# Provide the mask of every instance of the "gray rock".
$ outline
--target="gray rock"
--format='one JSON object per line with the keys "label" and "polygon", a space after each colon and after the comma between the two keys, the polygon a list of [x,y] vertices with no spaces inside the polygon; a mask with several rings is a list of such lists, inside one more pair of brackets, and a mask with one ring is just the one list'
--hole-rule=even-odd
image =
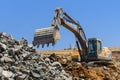
{"label": "gray rock", "polygon": [[80,74],[80,78],[84,78],[83,79],[87,77],[83,74]]}
{"label": "gray rock", "polygon": [[53,68],[54,66],[55,70],[57,70],[62,71],[62,67],[60,63],[58,62],[53,62],[52,65]]}
{"label": "gray rock", "polygon": [[8,57],[7,51],[4,55],[6,57]]}
{"label": "gray rock", "polygon": [[4,44],[0,42],[0,52],[2,52],[6,50],[7,48],[8,47]]}
{"label": "gray rock", "polygon": [[1,62],[13,63],[14,63],[14,60],[8,57],[3,56],[1,59]]}
{"label": "gray rock", "polygon": [[15,66],[10,66],[9,70],[15,73],[19,72],[20,70],[20,68]]}
{"label": "gray rock", "polygon": [[44,60],[47,65],[50,65],[51,63],[49,58],[45,58],[45,60]]}
{"label": "gray rock", "polygon": [[2,75],[3,69],[4,68],[0,67],[0,78]]}
{"label": "gray rock", "polygon": [[32,76],[36,78],[39,78],[40,76],[40,74],[39,73],[35,71],[31,71]]}
{"label": "gray rock", "polygon": [[53,62],[52,65],[53,67],[57,67],[62,65],[58,62]]}
{"label": "gray rock", "polygon": [[4,57],[3,56],[3,54],[0,54],[0,58]]}
{"label": "gray rock", "polygon": [[29,74],[30,72],[31,71],[24,68],[21,68],[20,70],[22,73]]}
{"label": "gray rock", "polygon": [[13,73],[10,71],[3,71],[2,74],[4,77],[8,78],[12,77]]}
{"label": "gray rock", "polygon": [[0,42],[1,49],[2,47],[5,51],[7,48],[8,47],[4,44]]}
{"label": "gray rock", "polygon": [[18,74],[15,78],[15,80],[27,80],[27,78],[25,78],[29,75],[23,74],[19,75]]}
{"label": "gray rock", "polygon": [[20,41],[20,44],[23,45],[27,45],[28,44],[27,40],[23,37]]}

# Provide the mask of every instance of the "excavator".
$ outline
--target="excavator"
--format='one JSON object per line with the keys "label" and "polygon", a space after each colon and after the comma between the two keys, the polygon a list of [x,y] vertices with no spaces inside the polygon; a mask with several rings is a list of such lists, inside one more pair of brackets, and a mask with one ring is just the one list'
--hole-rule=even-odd
{"label": "excavator", "polygon": [[73,33],[75,37],[76,41],[76,43],[79,54],[81,62],[99,61],[107,61],[112,60],[112,54],[107,48],[107,51],[102,51],[105,49],[102,44],[102,40],[97,38],[91,38],[87,39],[85,35],[84,31],[80,24],[72,18],[65,12],[64,12],[62,8],[56,8],[55,11],[54,17],[52,21],[51,27],[44,28],[38,29],[35,30],[34,35],[33,45],[39,47],[39,45],[43,45],[41,46],[44,47],[45,43],[48,47],[51,42],[53,46],[54,44],[55,46],[56,42],[60,39],[60,32],[59,34],[60,26],[62,26],[64,27]]}

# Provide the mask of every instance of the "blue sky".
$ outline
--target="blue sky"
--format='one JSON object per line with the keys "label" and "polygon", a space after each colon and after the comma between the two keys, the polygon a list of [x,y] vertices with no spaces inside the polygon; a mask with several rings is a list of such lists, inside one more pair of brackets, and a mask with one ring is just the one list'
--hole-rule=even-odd
{"label": "blue sky", "polygon": [[[27,42],[32,43],[34,31],[36,29],[50,26],[53,18],[54,13],[54,9],[57,7],[62,7],[64,11],[68,13],[71,17],[80,22],[85,32],[87,38],[95,37],[103,40],[103,45],[108,47],[113,46],[120,46],[120,0],[92,0],[94,1],[88,0],[0,0],[0,32],[5,32],[13,35],[15,39],[19,40],[23,37],[24,37],[29,41]],[[54,47],[44,48],[47,49],[60,49],[67,48],[71,45],[74,45],[75,43],[74,35],[69,31],[65,29],[65,28],[61,26],[60,30],[61,38]],[[43,48],[39,48],[40,50]]]}

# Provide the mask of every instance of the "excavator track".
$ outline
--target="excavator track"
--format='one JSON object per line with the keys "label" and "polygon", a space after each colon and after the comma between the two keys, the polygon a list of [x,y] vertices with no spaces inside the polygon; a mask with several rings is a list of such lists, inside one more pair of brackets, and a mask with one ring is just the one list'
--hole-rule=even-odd
{"label": "excavator track", "polygon": [[103,60],[104,61],[100,60],[102,61],[91,61],[86,64],[90,66],[90,65],[94,66],[93,65],[99,66],[103,66],[114,67],[115,66],[113,61],[109,60],[111,61],[107,61]]}

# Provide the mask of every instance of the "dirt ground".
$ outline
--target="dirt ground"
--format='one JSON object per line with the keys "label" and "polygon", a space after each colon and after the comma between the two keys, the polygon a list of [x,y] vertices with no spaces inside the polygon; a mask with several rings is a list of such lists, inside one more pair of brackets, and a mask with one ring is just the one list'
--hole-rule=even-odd
{"label": "dirt ground", "polygon": [[61,63],[63,68],[65,71],[65,72],[69,73],[69,75],[73,77],[73,80],[120,80],[120,52],[116,51],[118,52],[114,51],[112,54],[112,59],[113,57],[112,61],[111,61],[107,63],[106,62],[102,63],[96,64],[92,62],[88,63],[82,62],[83,63],[79,62],[75,62],[71,61],[70,57],[72,56],[68,55],[70,56],[66,55],[68,56],[62,55],[63,56],[53,54],[49,55],[48,55],[50,59],[54,60],[52,61],[57,61]]}
{"label": "dirt ground", "polygon": [[54,60],[59,61],[62,65],[63,69],[73,77],[73,80],[120,80],[120,55],[119,53],[115,53],[114,55],[113,53],[113,61],[109,63],[113,63],[114,64],[109,64],[109,65],[105,63],[106,64],[95,64],[91,62],[92,63],[84,63],[84,62],[82,63],[78,62],[74,62],[67,59],[66,57],[62,56],[62,57],[55,55],[50,55],[50,58]]}

